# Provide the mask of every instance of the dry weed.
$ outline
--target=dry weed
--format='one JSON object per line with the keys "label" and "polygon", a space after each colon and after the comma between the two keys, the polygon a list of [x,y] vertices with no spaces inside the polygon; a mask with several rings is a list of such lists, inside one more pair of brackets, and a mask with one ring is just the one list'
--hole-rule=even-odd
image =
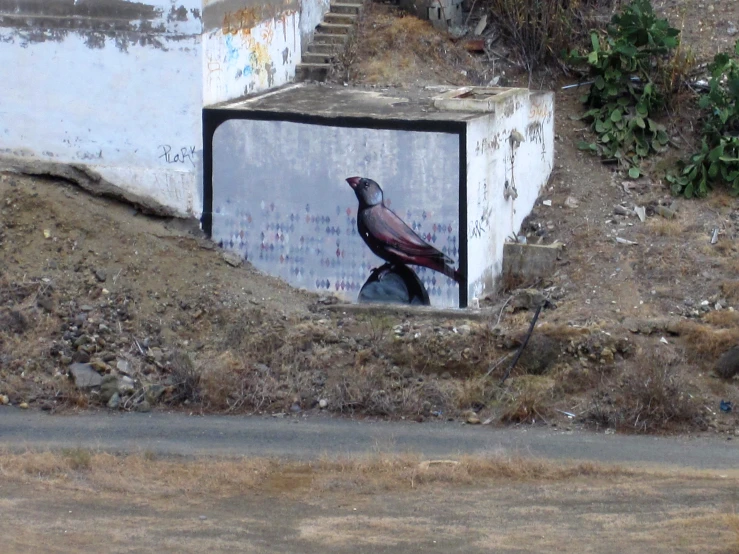
{"label": "dry weed", "polygon": [[553,378],[531,375],[527,375],[511,380],[509,388],[502,392],[498,400],[503,410],[499,420],[505,423],[531,423],[544,420],[551,415],[551,404],[556,383]]}
{"label": "dry weed", "polygon": [[689,321],[679,323],[678,328],[679,334],[688,348],[694,360],[712,360],[739,343],[739,328],[735,326],[727,329],[717,329],[712,326]]}
{"label": "dry weed", "polygon": [[[551,483],[586,477],[601,479],[659,477],[674,478],[678,475],[673,471],[646,470],[592,462],[556,462],[521,456],[467,456],[442,461],[424,460],[416,454],[393,455],[380,452],[361,458],[325,457],[315,461],[287,461],[274,458],[202,458],[186,459],[158,458],[148,453],[127,455],[118,455],[75,449],[73,457],[65,453],[42,451],[27,451],[22,453],[0,452],[0,476],[6,482],[22,482],[42,481],[49,484],[70,484],[96,491],[123,493],[128,495],[151,494],[164,497],[201,496],[229,497],[253,493],[273,493],[312,496],[328,491],[367,494],[385,491],[410,491],[432,486],[482,486],[500,483]],[[698,475],[704,478],[719,478],[702,472],[692,472],[684,475]]]}
{"label": "dry weed", "polygon": [[200,374],[196,369],[188,353],[178,350],[174,352],[171,362],[171,376],[173,383],[174,393],[171,402],[198,401],[199,397]]}
{"label": "dry weed", "polygon": [[727,526],[734,535],[734,539],[725,552],[728,554],[739,554],[739,516],[734,510],[734,512],[725,516]]}
{"label": "dry weed", "polygon": [[[356,80],[370,84],[391,84],[403,86],[420,79],[436,78],[454,84],[466,84],[456,65],[463,63],[468,66],[474,61],[465,50],[451,42],[446,34],[434,28],[429,21],[419,19],[413,16],[399,13],[385,6],[370,4],[367,8],[367,17],[372,25],[366,25],[359,29],[357,52],[349,70]],[[428,66],[433,67],[435,75],[424,75]]]}
{"label": "dry weed", "polygon": [[739,311],[718,310],[707,313],[702,320],[714,326],[726,329],[739,328]]}
{"label": "dry weed", "polygon": [[586,419],[599,425],[637,432],[652,432],[673,429],[683,426],[702,428],[705,424],[698,399],[691,394],[687,381],[683,376],[684,367],[682,358],[678,354],[665,350],[661,350],[641,356],[640,362],[626,372],[613,379],[609,384],[596,393],[595,398]]}
{"label": "dry weed", "polygon": [[582,5],[589,3],[578,0],[487,0],[486,4],[501,32],[511,48],[515,51],[523,66],[529,71],[549,60],[558,60],[563,50],[570,50],[589,28],[585,21],[582,10]]}
{"label": "dry weed", "polygon": [[[727,299],[733,301],[739,301],[739,280],[731,280],[729,281],[725,281],[721,284],[721,288],[722,292]],[[739,261],[737,264],[736,271],[739,272]]]}
{"label": "dry weed", "polygon": [[653,233],[658,236],[665,237],[676,237],[682,235],[685,229],[680,220],[674,219],[667,219],[660,217],[649,218],[647,224],[647,228]]}

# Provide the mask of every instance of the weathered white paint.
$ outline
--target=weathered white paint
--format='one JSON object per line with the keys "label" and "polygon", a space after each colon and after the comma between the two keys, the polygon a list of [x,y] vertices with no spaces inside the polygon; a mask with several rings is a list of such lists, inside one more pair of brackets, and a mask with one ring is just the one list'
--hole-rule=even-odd
{"label": "weathered white paint", "polygon": [[284,12],[280,17],[262,22],[253,27],[236,32],[224,32],[222,28],[205,33],[204,41],[205,47],[204,66],[204,102],[206,106],[277,86],[290,82],[294,78],[296,65],[300,62],[301,38],[299,27],[299,12]]}
{"label": "weathered white paint", "polygon": [[[85,164],[120,186],[148,197],[184,213],[195,213],[201,204],[198,176],[202,149],[200,67],[201,46],[199,35],[170,39],[165,34],[158,37],[168,49],[132,44],[123,52],[112,39],[106,39],[102,48],[90,48],[82,34],[70,32],[63,40],[26,43],[11,29],[0,29],[0,65],[14,78],[4,80],[0,86],[0,154],[28,156],[47,161]],[[176,161],[174,154],[184,148],[188,155]]]}
{"label": "weathered white paint", "polygon": [[330,10],[330,0],[305,0],[301,2],[300,21],[299,25],[303,49],[307,46],[314,33],[316,26],[322,22],[324,14]]}
{"label": "weathered white paint", "polygon": [[[85,10],[92,5],[49,0],[49,7],[68,10],[68,16],[44,17],[35,1],[25,9],[21,0],[21,9],[0,14],[0,64],[6,77],[0,84],[0,156],[21,156],[35,160],[85,164],[114,184],[189,215],[199,216],[202,209],[202,106],[287,83],[293,78],[301,49],[301,34],[316,26],[329,3],[325,0],[282,1],[228,0],[100,0],[91,7],[99,11],[91,17]],[[203,10],[224,7],[222,18],[240,8],[260,19],[234,33],[225,33],[220,25],[206,30]],[[141,20],[130,16],[138,11],[150,14]]]}
{"label": "weathered white paint", "polygon": [[[553,167],[554,131],[553,115],[554,109],[553,95],[546,93],[529,93],[525,91],[506,101],[507,106],[497,109],[496,113],[475,119],[468,124],[467,143],[467,204],[468,238],[468,267],[469,299],[480,297],[495,290],[497,278],[502,270],[503,246],[507,238],[518,232],[524,219],[531,211],[541,189],[546,183]],[[515,149],[510,139],[513,131],[520,133],[524,140]],[[516,192],[506,198],[505,189],[506,181]]]}

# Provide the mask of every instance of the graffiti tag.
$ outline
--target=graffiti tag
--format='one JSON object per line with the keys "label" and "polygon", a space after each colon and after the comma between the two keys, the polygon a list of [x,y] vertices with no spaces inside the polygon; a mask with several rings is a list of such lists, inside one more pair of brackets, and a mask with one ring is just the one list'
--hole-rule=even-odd
{"label": "graffiti tag", "polygon": [[174,150],[170,145],[160,145],[159,148],[160,152],[159,159],[163,159],[167,163],[173,164],[178,163],[184,164],[189,161],[194,167],[196,164],[196,146],[182,147],[178,150]]}

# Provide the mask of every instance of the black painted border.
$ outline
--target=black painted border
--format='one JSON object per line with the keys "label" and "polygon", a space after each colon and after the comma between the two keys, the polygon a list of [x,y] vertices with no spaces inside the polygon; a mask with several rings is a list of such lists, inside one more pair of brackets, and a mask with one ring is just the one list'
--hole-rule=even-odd
{"label": "black painted border", "polygon": [[204,108],[202,115],[203,143],[203,211],[201,219],[202,228],[208,237],[212,237],[213,213],[213,136],[220,125],[229,120],[245,120],[282,121],[315,125],[382,130],[390,130],[455,134],[459,136],[459,199],[458,203],[459,215],[459,265],[463,270],[463,278],[459,290],[459,308],[466,308],[468,304],[468,256],[467,241],[462,239],[467,236],[467,175],[466,122],[460,121],[385,119],[360,116],[324,116],[262,110],[243,110],[228,108]]}

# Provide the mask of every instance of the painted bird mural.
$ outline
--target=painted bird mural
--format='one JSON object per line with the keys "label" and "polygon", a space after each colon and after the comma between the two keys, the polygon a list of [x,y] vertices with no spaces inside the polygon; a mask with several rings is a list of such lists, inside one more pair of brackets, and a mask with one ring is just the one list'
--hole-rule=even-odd
{"label": "painted bird mural", "polygon": [[454,261],[440,251],[424,241],[390,209],[384,205],[382,188],[375,181],[357,176],[345,179],[354,191],[359,202],[357,225],[359,233],[366,244],[374,254],[392,264],[407,264],[423,266],[443,274],[461,283],[463,278],[460,272],[453,267]]}

